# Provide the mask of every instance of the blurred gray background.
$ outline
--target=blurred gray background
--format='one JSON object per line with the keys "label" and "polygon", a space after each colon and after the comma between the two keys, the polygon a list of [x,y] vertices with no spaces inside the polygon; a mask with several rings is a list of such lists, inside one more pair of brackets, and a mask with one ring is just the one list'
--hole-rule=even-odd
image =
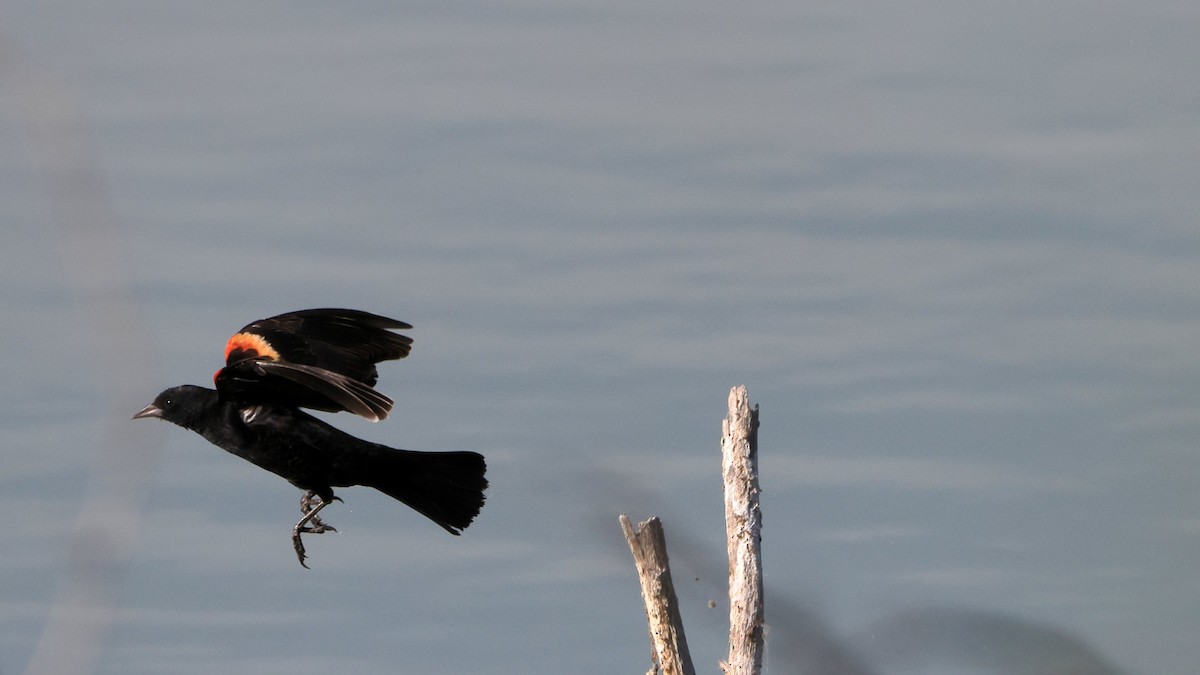
{"label": "blurred gray background", "polygon": [[[1200,461],[1195,453],[1200,422],[1200,82],[1196,3],[716,2],[8,2],[0,6],[0,439],[0,674],[645,673],[649,650],[637,581],[616,515],[664,518],[693,658],[704,673],[727,651],[718,437],[729,387],[743,383],[760,406],[769,673],[1193,673],[1200,656]],[[254,318],[318,305],[357,307],[414,323],[412,357],[383,369],[379,388],[398,402],[386,424],[332,416],[348,432],[401,448],[485,452],[493,488],[480,520],[457,539],[379,493],[355,487],[324,514],[341,532],[309,540],[311,572],[297,565],[287,537],[298,512],[295,488],[175,427],[126,419],[167,385],[210,382],[227,336]]]}

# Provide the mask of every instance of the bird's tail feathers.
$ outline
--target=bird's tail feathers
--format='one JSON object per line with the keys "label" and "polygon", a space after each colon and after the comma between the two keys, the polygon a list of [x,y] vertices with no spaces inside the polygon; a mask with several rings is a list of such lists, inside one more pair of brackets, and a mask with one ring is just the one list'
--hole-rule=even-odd
{"label": "bird's tail feathers", "polygon": [[485,477],[486,465],[483,455],[472,452],[425,452],[401,450],[378,446],[373,454],[374,466],[371,478],[364,483],[404,503],[432,520],[451,533],[457,535],[471,523],[482,508],[488,483]]}

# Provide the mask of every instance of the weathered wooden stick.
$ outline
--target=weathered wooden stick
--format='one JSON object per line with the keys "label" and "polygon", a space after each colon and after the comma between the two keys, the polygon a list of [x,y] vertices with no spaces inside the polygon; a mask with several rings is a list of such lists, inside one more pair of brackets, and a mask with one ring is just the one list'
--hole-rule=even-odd
{"label": "weathered wooden stick", "polygon": [[727,675],[758,675],[762,668],[764,645],[764,621],[761,546],[762,515],[760,510],[757,453],[758,407],[750,409],[746,386],[736,386],[730,392],[728,403],[729,413],[723,424],[722,453],[722,472],[724,483],[727,549],[729,561],[730,635],[730,649],[728,661],[722,662],[721,667]]}
{"label": "weathered wooden stick", "polygon": [[670,572],[663,527],[657,516],[643,522],[635,529],[626,515],[621,514],[619,519],[634,559],[641,587],[656,666],[649,671],[648,675],[661,671],[665,675],[695,675],[688,648]]}

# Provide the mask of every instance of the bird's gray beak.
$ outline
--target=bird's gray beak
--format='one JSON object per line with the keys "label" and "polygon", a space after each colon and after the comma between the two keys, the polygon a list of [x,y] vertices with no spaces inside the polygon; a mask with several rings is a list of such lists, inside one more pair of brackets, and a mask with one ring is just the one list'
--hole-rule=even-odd
{"label": "bird's gray beak", "polygon": [[131,419],[152,418],[161,418],[163,414],[163,410],[154,404],[152,403],[136,413]]}

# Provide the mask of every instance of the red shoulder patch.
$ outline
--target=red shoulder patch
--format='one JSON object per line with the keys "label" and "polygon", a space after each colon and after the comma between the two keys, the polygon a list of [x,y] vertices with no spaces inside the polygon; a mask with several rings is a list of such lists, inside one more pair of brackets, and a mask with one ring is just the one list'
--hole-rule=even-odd
{"label": "red shoulder patch", "polygon": [[225,350],[226,363],[229,364],[249,358],[259,358],[274,361],[280,360],[280,354],[261,336],[253,333],[241,332],[232,336],[227,343]]}

